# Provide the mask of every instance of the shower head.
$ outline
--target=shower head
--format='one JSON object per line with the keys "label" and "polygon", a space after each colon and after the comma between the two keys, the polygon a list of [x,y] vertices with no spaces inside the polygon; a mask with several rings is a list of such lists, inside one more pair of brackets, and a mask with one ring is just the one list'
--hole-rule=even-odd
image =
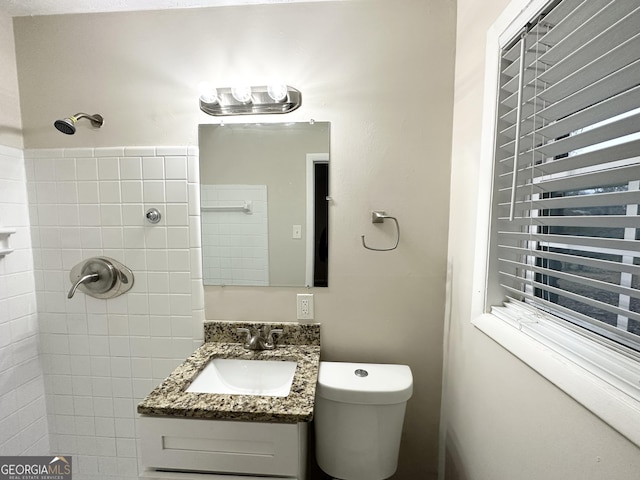
{"label": "shower head", "polygon": [[75,117],[67,118],[63,120],[55,120],[54,125],[59,131],[68,135],[74,134],[76,130],[75,126],[75,122],[71,119]]}
{"label": "shower head", "polygon": [[86,118],[90,120],[93,127],[98,128],[103,125],[103,117],[98,114],[91,115],[83,113],[78,113],[62,120],[56,120],[54,123],[55,128],[61,132],[68,135],[72,135],[75,133],[76,129],[75,125],[79,119]]}

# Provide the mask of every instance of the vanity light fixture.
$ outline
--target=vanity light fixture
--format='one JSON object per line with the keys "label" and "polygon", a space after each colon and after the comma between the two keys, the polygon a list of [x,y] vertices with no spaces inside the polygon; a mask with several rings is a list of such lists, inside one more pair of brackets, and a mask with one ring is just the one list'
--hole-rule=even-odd
{"label": "vanity light fixture", "polygon": [[286,98],[287,94],[287,86],[284,84],[274,84],[267,86],[267,93],[271,99],[278,102],[282,101]]}
{"label": "vanity light fixture", "polygon": [[218,95],[217,90],[211,83],[207,82],[200,82],[198,85],[198,90],[200,101],[208,104],[217,103],[218,101]]}
{"label": "vanity light fixture", "polygon": [[250,86],[244,86],[240,86],[232,87],[231,90],[232,95],[235,100],[241,103],[250,103],[252,99],[252,90]]}
{"label": "vanity light fixture", "polygon": [[263,114],[281,114],[293,111],[300,107],[302,98],[301,92],[294,88],[283,84],[264,86],[240,86],[225,88],[216,88],[205,82],[201,82],[198,86],[200,109],[209,115],[218,116]]}

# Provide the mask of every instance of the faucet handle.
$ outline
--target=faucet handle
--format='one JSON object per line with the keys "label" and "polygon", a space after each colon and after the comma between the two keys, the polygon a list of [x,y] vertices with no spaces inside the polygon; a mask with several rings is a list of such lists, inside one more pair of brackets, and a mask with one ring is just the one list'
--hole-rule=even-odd
{"label": "faucet handle", "polygon": [[267,337],[268,344],[270,344],[274,348],[277,342],[277,339],[274,339],[274,334],[278,336],[278,339],[282,336],[284,330],[280,329],[271,329],[268,334]]}
{"label": "faucet handle", "polygon": [[95,282],[99,280],[99,273],[94,272],[82,276],[74,283],[69,292],[67,298],[70,299],[73,297],[78,287],[82,284],[86,284],[91,282]]}
{"label": "faucet handle", "polygon": [[78,288],[87,295],[102,299],[108,299],[116,297],[130,290],[134,282],[134,276],[131,270],[116,260],[108,257],[92,257],[79,263],[72,268],[69,276],[72,286],[67,296],[70,300],[73,296]]}
{"label": "faucet handle", "polygon": [[246,335],[245,344],[245,348],[247,348],[252,338],[250,330],[247,328],[237,328],[237,330],[236,330],[238,334],[244,334]]}

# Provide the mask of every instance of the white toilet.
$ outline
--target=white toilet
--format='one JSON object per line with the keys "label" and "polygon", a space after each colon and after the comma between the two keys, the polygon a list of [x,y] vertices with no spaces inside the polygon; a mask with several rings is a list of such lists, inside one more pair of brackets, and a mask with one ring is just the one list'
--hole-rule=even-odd
{"label": "white toilet", "polygon": [[317,463],[325,473],[339,480],[384,480],[393,475],[396,470],[406,404],[412,393],[412,373],[407,365],[369,364],[330,362],[320,362],[314,417]]}

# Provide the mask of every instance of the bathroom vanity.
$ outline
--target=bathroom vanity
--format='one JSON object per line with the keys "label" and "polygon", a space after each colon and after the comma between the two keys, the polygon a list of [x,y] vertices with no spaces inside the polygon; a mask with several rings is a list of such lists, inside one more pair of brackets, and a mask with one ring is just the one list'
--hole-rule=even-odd
{"label": "bathroom vanity", "polygon": [[[306,480],[308,422],[312,421],[320,353],[320,337],[319,324],[260,324],[240,322],[206,322],[205,327],[205,343],[199,348],[138,405],[141,447],[141,462],[147,469],[140,477],[151,479],[223,479],[251,475],[266,479],[272,478]],[[194,380],[214,359],[239,359],[253,362],[268,361],[294,361],[296,365],[288,394],[284,396],[236,393],[204,393],[187,391]],[[275,349],[255,351],[245,349],[236,331],[239,327],[253,330],[265,326],[284,330]]]}

